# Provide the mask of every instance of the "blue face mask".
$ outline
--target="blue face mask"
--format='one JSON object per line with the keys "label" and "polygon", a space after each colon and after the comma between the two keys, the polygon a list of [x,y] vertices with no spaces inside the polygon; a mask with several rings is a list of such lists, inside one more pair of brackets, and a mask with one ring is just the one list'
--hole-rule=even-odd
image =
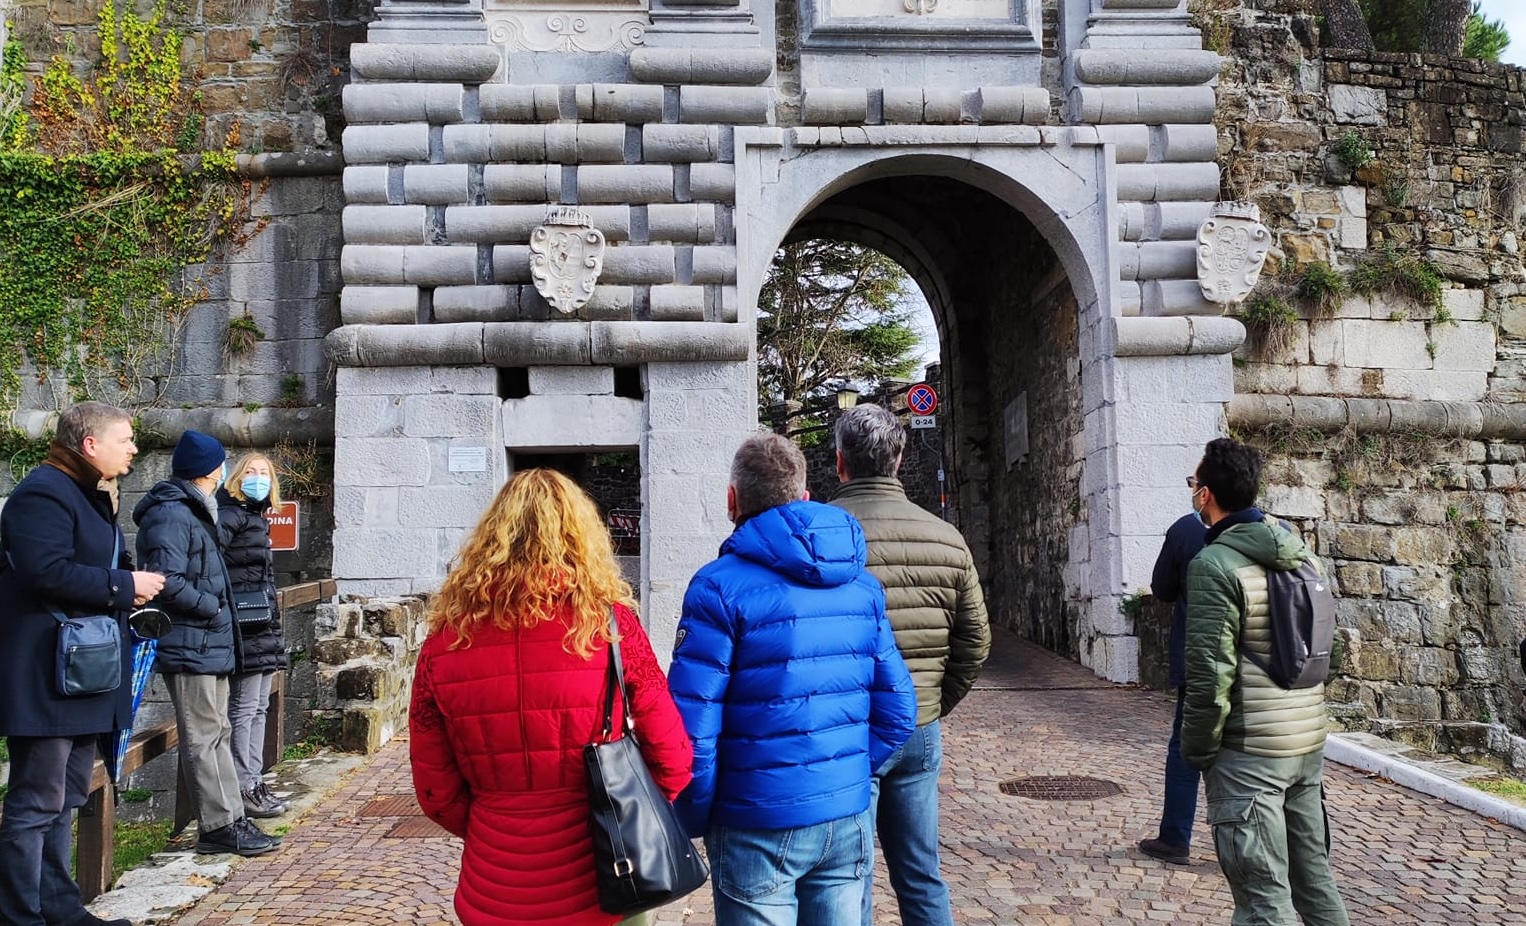
{"label": "blue face mask", "polygon": [[241,483],[241,490],[247,498],[257,501],[264,501],[269,495],[271,488],[271,477],[260,475],[250,475],[244,477]]}

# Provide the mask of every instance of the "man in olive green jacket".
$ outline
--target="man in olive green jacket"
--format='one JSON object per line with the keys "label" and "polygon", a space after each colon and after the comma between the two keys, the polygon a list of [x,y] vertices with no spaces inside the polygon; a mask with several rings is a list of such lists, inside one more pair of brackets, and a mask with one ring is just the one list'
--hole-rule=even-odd
{"label": "man in olive green jacket", "polygon": [[1217,855],[1235,901],[1232,926],[1291,926],[1298,915],[1306,926],[1349,926],[1328,857],[1329,835],[1323,805],[1322,764],[1327,725],[1323,684],[1301,689],[1281,689],[1245,652],[1265,659],[1270,653],[1267,571],[1294,569],[1314,555],[1291,531],[1253,506],[1260,487],[1261,457],[1255,449],[1227,438],[1210,442],[1191,482],[1194,507],[1209,527],[1204,548],[1188,566],[1186,589],[1186,696],[1181,735],[1182,755],[1188,764],[1205,772],[1209,822],[1213,827]]}
{"label": "man in olive green jacket", "polygon": [[[938,781],[942,757],[940,720],[970,691],[990,650],[990,632],[980,582],[969,550],[957,528],[908,500],[897,475],[905,445],[906,433],[896,416],[879,406],[867,405],[849,409],[836,424],[837,468],[842,485],[833,503],[849,511],[861,524],[868,543],[868,569],[884,585],[888,615],[900,651],[911,674],[918,702],[917,731],[875,774],[871,803],[881,846],[904,926],[953,926],[949,894],[938,867]],[[871,870],[865,874],[863,925],[872,924]]]}

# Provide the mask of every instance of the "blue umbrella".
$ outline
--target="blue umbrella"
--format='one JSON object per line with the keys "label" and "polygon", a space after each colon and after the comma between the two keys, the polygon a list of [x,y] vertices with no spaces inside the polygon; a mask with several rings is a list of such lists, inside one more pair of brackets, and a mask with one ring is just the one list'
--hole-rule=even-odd
{"label": "blue umbrella", "polygon": [[[131,717],[135,717],[148,686],[159,640],[169,629],[171,624],[169,617],[163,611],[153,608],[142,608],[129,615],[128,623],[136,642],[133,652],[133,659]],[[118,789],[122,786],[123,767],[132,736],[132,723],[117,733],[113,776]]]}

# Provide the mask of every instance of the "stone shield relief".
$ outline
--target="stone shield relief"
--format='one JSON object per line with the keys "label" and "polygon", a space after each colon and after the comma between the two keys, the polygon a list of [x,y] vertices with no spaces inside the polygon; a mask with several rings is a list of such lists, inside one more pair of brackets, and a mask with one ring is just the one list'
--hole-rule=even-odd
{"label": "stone shield relief", "polygon": [[586,213],[577,208],[562,207],[552,211],[544,223],[532,232],[529,243],[531,276],[537,291],[554,309],[565,314],[573,313],[591,298],[602,267],[606,243],[603,233],[593,227]]}
{"label": "stone shield relief", "polygon": [[1204,299],[1225,306],[1242,302],[1254,289],[1270,246],[1270,232],[1259,220],[1259,208],[1250,202],[1222,202],[1216,204],[1212,215],[1201,224],[1197,236],[1197,257],[1198,279]]}

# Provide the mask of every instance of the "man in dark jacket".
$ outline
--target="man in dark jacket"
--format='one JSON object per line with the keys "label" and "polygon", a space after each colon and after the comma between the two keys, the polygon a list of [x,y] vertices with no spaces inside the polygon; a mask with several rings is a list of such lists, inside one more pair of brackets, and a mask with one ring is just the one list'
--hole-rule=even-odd
{"label": "man in dark jacket", "polygon": [[1210,525],[1203,550],[1190,562],[1187,575],[1186,694],[1181,737],[1182,756],[1193,767],[1204,771],[1208,808],[1218,858],[1235,902],[1232,926],[1283,926],[1300,918],[1305,926],[1348,926],[1349,920],[1330,865],[1328,821],[1323,811],[1323,750],[1328,726],[1323,685],[1283,690],[1257,663],[1271,653],[1267,570],[1291,570],[1314,557],[1302,540],[1253,505],[1260,488],[1261,458],[1256,449],[1224,437],[1210,442],[1190,483],[1194,507]]}
{"label": "man in dark jacket", "polygon": [[1169,527],[1152,573],[1151,592],[1157,600],[1173,604],[1171,626],[1168,642],[1169,656],[1168,677],[1177,694],[1175,712],[1165,765],[1164,802],[1157,838],[1141,840],[1138,845],[1145,854],[1169,863],[1186,865],[1190,862],[1190,843],[1196,812],[1201,773],[1187,764],[1180,754],[1181,727],[1186,696],[1184,663],[1186,603],[1183,593],[1188,565],[1202,548],[1207,529],[1199,514],[1195,511],[1181,517]]}
{"label": "man in dark jacket", "polygon": [[[971,554],[958,529],[910,501],[897,477],[905,445],[906,431],[894,414],[877,405],[862,405],[844,412],[835,428],[837,471],[842,484],[832,504],[847,510],[859,521],[866,536],[869,570],[885,589],[887,616],[914,683],[918,703],[917,730],[874,775],[870,810],[904,926],[953,926],[949,889],[940,874],[938,784],[942,760],[941,721],[971,689],[990,650],[991,636],[979,578]],[[872,925],[872,868],[866,866],[862,923]]]}
{"label": "man in dark jacket", "polygon": [[58,622],[52,611],[76,615],[117,614],[122,643],[124,681],[131,678],[131,637],[124,616],[161,590],[163,576],[134,570],[117,525],[117,479],[129,472],[136,452],[129,415],[117,407],[86,401],[63,412],[46,459],[19,483],[0,513],[0,624],[4,630],[4,645],[0,647],[0,734],[9,738],[9,787],[0,816],[0,922],[12,926],[98,926],[131,926],[128,920],[101,921],[84,909],[79,888],[70,873],[73,811],[86,801],[99,738],[131,725],[131,692],[126,681],[112,692],[64,697],[56,688],[55,674]]}
{"label": "man in dark jacket", "polygon": [[669,684],[694,746],[693,781],[675,804],[691,834],[704,835],[713,873],[716,924],[758,923],[839,926],[859,919],[865,867],[870,864],[871,826],[868,813],[871,772],[908,738],[914,728],[915,700],[910,677],[895,645],[879,583],[866,571],[863,532],[846,511],[805,500],[806,463],[799,449],[779,434],[748,437],[734,457],[726,504],[736,529],[722,546],[720,557],[695,574],[685,596]]}
{"label": "man in dark jacket", "polygon": [[196,804],[198,823],[197,852],[257,855],[273,850],[279,843],[246,819],[231,747],[228,711],[229,676],[235,669],[235,641],[229,580],[218,540],[215,492],[221,480],[226,454],[218,440],[190,429],[179,439],[172,460],[172,477],[155,485],[136,507],[132,517],[138,525],[137,546],[140,560],[164,574],[166,583],[155,603],[171,617],[172,629],[159,641],[156,665],[164,678],[174,707],[179,734],[181,767]]}

